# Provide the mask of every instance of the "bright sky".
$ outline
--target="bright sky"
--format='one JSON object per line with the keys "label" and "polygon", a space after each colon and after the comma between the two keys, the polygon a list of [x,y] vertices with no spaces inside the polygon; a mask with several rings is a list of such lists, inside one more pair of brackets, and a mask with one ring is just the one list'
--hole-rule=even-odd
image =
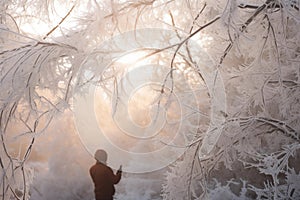
{"label": "bright sky", "polygon": [[[20,31],[33,36],[38,37],[38,36],[42,37],[44,36],[60,23],[62,19],[66,16],[71,9],[74,4],[70,1],[65,2],[58,0],[54,0],[56,1],[52,1],[48,8],[48,16],[44,16],[44,19],[40,16],[35,16],[36,8],[37,7],[31,6],[26,7],[25,14],[22,8],[16,11],[20,16],[16,18],[18,24],[18,20],[18,19],[23,21],[17,25],[19,25]],[[82,11],[79,9],[84,7],[76,7],[76,12],[75,8],[71,13],[55,31],[50,36],[61,36],[60,28],[62,27],[67,28],[71,28],[76,26],[75,20],[70,18],[74,16],[74,11],[79,16]]]}

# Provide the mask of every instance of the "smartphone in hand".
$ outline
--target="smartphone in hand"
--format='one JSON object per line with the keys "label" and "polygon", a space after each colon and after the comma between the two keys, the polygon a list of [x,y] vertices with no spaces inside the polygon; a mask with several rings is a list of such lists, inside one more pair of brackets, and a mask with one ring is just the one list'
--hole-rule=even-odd
{"label": "smartphone in hand", "polygon": [[121,164],[118,170],[120,172],[122,172],[122,166]]}

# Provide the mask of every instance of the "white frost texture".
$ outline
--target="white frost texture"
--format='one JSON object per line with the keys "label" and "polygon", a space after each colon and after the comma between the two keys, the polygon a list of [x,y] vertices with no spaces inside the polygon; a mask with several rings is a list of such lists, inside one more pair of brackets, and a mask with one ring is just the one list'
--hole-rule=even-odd
{"label": "white frost texture", "polygon": [[[89,117],[75,112],[78,98],[86,99],[87,85],[96,87],[94,106],[98,126],[118,148],[135,155],[143,155],[166,148],[172,148],[171,153],[152,156],[150,164],[143,160],[138,170],[157,168],[140,173],[133,173],[127,164],[123,166],[125,171],[120,182],[116,187],[115,199],[126,200],[193,200],[300,199],[300,4],[298,0],[85,0],[0,0],[0,199],[45,200],[94,200],[93,184],[88,169],[94,164],[93,153],[95,147],[83,142],[78,126],[78,116],[91,121]],[[133,86],[138,77],[131,77],[138,64],[147,67],[147,83],[132,88],[133,94],[125,100],[126,89]],[[164,122],[157,133],[149,128],[141,136],[124,129],[128,124],[124,119],[133,121],[140,130],[152,123]],[[118,161],[118,155],[110,152],[108,164]],[[131,39],[113,39],[128,32],[133,33]],[[149,30],[147,36],[141,37],[139,30]],[[152,36],[154,30],[168,30]],[[139,48],[133,49],[132,44],[140,44]],[[139,77],[145,77],[146,70]]]}

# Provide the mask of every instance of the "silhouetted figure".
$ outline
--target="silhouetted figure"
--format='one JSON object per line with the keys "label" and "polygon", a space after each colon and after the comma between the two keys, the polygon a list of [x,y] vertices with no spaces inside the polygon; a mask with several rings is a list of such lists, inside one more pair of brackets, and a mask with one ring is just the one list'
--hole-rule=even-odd
{"label": "silhouetted figure", "polygon": [[107,153],[103,150],[97,150],[95,153],[94,157],[96,160],[96,164],[91,167],[90,170],[90,174],[94,183],[95,189],[94,188],[95,196],[96,200],[112,200],[115,192],[114,184],[116,184],[120,181],[122,173],[121,168],[117,171],[116,175],[114,174],[112,169],[106,165],[107,157]]}

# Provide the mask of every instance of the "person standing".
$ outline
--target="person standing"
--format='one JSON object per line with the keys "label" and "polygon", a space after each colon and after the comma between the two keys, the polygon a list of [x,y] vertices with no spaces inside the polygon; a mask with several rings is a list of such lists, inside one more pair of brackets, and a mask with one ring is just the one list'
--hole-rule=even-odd
{"label": "person standing", "polygon": [[90,168],[89,172],[92,179],[93,180],[95,189],[94,188],[95,195],[95,199],[98,200],[113,200],[113,196],[115,193],[115,189],[114,184],[118,184],[120,180],[122,175],[121,165],[120,168],[115,175],[112,169],[106,165],[107,158],[107,154],[104,150],[100,149],[95,152],[94,158],[96,159],[96,163]]}

